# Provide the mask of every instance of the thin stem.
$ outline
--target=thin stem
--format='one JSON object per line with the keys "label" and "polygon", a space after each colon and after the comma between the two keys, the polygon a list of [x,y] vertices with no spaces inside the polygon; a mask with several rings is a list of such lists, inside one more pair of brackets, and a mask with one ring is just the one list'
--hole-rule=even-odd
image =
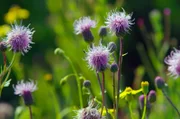
{"label": "thin stem", "polygon": [[[98,71],[96,71],[96,75],[98,79],[98,83],[99,83],[102,94],[102,101],[103,99],[103,93],[102,89],[103,91],[102,85],[100,79],[100,77]],[[104,107],[104,103],[103,102],[101,112],[101,117],[103,112]]]}
{"label": "thin stem", "polygon": [[141,119],[145,119],[146,115],[146,111],[147,99],[146,94],[144,94],[144,103],[143,114]]}
{"label": "thin stem", "polygon": [[2,52],[3,56],[3,59],[4,67],[6,67],[6,56],[5,52]]}
{"label": "thin stem", "polygon": [[162,91],[164,95],[173,108],[175,109],[178,114],[179,118],[180,116],[180,112],[179,111],[173,103],[164,90],[162,88]]}
{"label": "thin stem", "polygon": [[6,82],[9,78],[9,77],[11,70],[10,68],[8,72],[8,73],[4,81],[3,82],[0,87],[0,96],[1,98],[2,91],[4,86]]}
{"label": "thin stem", "polygon": [[112,88],[113,86],[113,106],[114,112],[116,107],[115,96],[115,73],[112,73],[113,83]]}
{"label": "thin stem", "polygon": [[120,87],[121,73],[121,67],[122,61],[123,47],[123,41],[120,37],[119,41],[120,39],[120,44],[119,57],[118,68],[119,66],[118,71],[118,77],[117,88],[117,92],[115,93],[117,93],[116,97],[117,95],[116,106],[116,119],[119,119],[119,113],[118,115],[119,110],[118,112],[119,98],[119,93]]}
{"label": "thin stem", "polygon": [[106,106],[105,92],[105,74],[106,73],[102,72],[102,97],[103,103],[103,107],[105,107],[106,113],[107,116],[108,114],[108,110]]}
{"label": "thin stem", "polygon": [[31,106],[28,106],[30,115],[30,119],[34,119],[32,117],[32,110]]}
{"label": "thin stem", "polygon": [[[0,87],[0,98],[1,96],[2,90],[5,83],[9,77],[10,73],[10,71],[14,63],[15,59],[16,53],[14,53],[11,61],[8,67],[5,66],[4,70],[1,72],[0,77],[0,84],[1,84]],[[4,76],[7,72],[8,72],[8,73],[5,80],[4,79],[3,83],[2,80]],[[2,85],[1,83],[2,82]]]}
{"label": "thin stem", "polygon": [[80,107],[83,108],[83,100],[82,96],[81,83],[78,76],[77,72],[72,62],[69,57],[67,57],[64,53],[64,56],[69,62],[75,75],[78,86],[79,98],[80,103]]}
{"label": "thin stem", "polygon": [[131,106],[131,102],[128,102],[128,105],[130,113],[131,119],[135,119],[133,117],[133,114]]}

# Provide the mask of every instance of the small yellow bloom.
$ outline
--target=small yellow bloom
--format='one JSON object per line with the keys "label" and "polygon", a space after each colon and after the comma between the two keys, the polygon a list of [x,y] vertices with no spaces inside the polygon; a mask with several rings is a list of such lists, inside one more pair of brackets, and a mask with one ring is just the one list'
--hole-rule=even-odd
{"label": "small yellow bloom", "polygon": [[10,31],[11,27],[9,25],[3,24],[5,25],[0,26],[0,37],[4,36]]}
{"label": "small yellow bloom", "polygon": [[9,13],[6,13],[4,18],[7,23],[13,23],[17,20],[22,19],[27,19],[29,16],[29,11],[25,9],[21,9],[19,6],[15,5],[16,6],[11,7],[8,12]]}
{"label": "small yellow bloom", "polygon": [[134,90],[130,87],[126,87],[126,88],[120,95],[121,100],[122,99],[126,99],[128,95],[129,96],[132,95],[130,96],[135,95],[136,95],[136,94],[141,92],[142,90],[143,89],[135,90]]}
{"label": "small yellow bloom", "polygon": [[47,73],[47,74],[44,75],[44,79],[47,81],[53,80],[52,79],[52,74]]}
{"label": "small yellow bloom", "polygon": [[145,81],[141,82],[141,87],[144,94],[147,94],[149,91],[149,82],[148,81]]}

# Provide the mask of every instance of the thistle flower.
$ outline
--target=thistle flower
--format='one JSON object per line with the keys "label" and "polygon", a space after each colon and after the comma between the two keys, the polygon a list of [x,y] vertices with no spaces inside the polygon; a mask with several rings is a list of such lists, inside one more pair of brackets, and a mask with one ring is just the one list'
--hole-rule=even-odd
{"label": "thistle flower", "polygon": [[107,26],[108,27],[110,28],[110,31],[115,33],[117,37],[118,36],[119,37],[120,35],[126,33],[126,32],[128,33],[130,29],[131,25],[135,24],[132,22],[135,21],[131,19],[132,15],[133,14],[126,14],[125,10],[123,8],[123,12],[119,12],[115,10],[116,11],[112,11],[108,13],[108,16],[105,23]]}
{"label": "thistle flower", "polygon": [[18,83],[15,87],[13,86],[15,92],[13,93],[16,95],[22,96],[26,105],[28,106],[32,104],[33,103],[32,94],[31,93],[35,91],[36,89],[37,91],[37,86],[33,81],[24,83],[24,81],[22,81],[18,82]]}
{"label": "thistle flower", "polygon": [[174,51],[171,51],[170,55],[165,58],[164,61],[168,66],[168,70],[170,75],[174,77],[175,79],[179,77],[180,75],[180,50],[174,49]]}
{"label": "thistle flower", "polygon": [[7,35],[7,42],[12,51],[17,52],[21,52],[22,54],[27,53],[30,48],[31,48],[30,44],[33,44],[32,40],[32,36],[34,32],[33,29],[29,29],[29,26],[26,27],[18,25],[14,25]]}
{"label": "thistle flower", "polygon": [[73,119],[103,119],[101,116],[100,112],[95,108],[91,107],[93,106],[91,105],[87,107],[79,110],[77,112],[77,116]]}
{"label": "thistle flower", "polygon": [[75,33],[78,34],[82,33],[83,36],[85,41],[88,42],[92,42],[94,38],[90,30],[90,28],[95,28],[96,26],[96,21],[90,19],[90,17],[84,17],[80,18],[80,19],[75,21],[74,24]]}
{"label": "thistle flower", "polygon": [[108,48],[104,46],[101,44],[99,46],[95,46],[93,45],[91,49],[90,47],[87,53],[86,61],[88,62],[90,68],[94,69],[95,70],[100,72],[105,70],[107,67],[109,59],[109,53],[110,55]]}

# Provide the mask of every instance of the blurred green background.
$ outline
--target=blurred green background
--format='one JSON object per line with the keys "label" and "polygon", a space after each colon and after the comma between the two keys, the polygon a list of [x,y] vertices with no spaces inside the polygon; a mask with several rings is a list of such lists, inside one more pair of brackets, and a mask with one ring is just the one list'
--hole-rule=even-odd
{"label": "blurred green background", "polygon": [[[30,23],[30,28],[34,28],[35,32],[33,39],[34,44],[29,52],[23,56],[19,56],[13,69],[13,71],[10,77],[13,79],[10,87],[3,89],[2,97],[0,99],[1,103],[7,102],[13,106],[13,118],[22,119],[27,119],[29,114],[28,109],[24,106],[21,98],[13,94],[12,84],[16,84],[17,81],[23,79],[35,79],[38,83],[38,90],[33,94],[34,98],[34,102],[33,111],[35,119],[71,119],[75,114],[74,110],[78,109],[79,105],[79,101],[77,93],[77,86],[75,77],[70,77],[65,83],[60,84],[61,79],[69,74],[73,73],[71,66],[65,58],[61,55],[55,55],[54,52],[55,48],[59,47],[64,50],[66,54],[72,61],[78,73],[91,81],[93,91],[99,100],[101,99],[100,92],[95,72],[87,68],[87,64],[84,59],[85,57],[83,50],[87,50],[88,45],[83,40],[82,36],[74,34],[73,22],[77,19],[83,16],[88,16],[98,21],[97,27],[92,30],[94,36],[96,45],[100,39],[98,35],[98,31],[101,25],[105,25],[104,23],[108,12],[114,9],[121,10],[122,6],[127,13],[133,13],[134,23],[129,34],[124,37],[124,52],[128,52],[128,55],[124,56],[122,71],[123,77],[121,89],[124,90],[126,86],[130,86],[136,89],[140,88],[140,84],[141,80],[146,80],[150,82],[150,89],[155,89],[154,82],[155,76],[160,75],[165,79],[168,85],[167,91],[170,97],[180,110],[179,100],[180,94],[178,90],[179,79],[175,80],[168,80],[172,78],[167,76],[166,66],[164,64],[164,58],[174,46],[178,49],[178,40],[180,37],[179,33],[180,21],[179,13],[180,9],[180,1],[176,0],[145,0],[69,0],[2,0],[0,7],[0,25],[8,24],[5,20],[5,15],[8,13],[9,9],[16,5],[30,12],[28,18],[22,20],[22,24],[26,26]],[[161,92],[158,92],[157,102],[152,106],[150,119],[155,119],[159,118],[166,119],[177,118],[176,113],[167,101],[162,96]],[[112,82],[110,70],[106,70],[106,86],[108,103],[108,107],[112,109]],[[171,11],[169,26],[170,32],[169,42],[164,42],[165,28],[165,18],[162,11],[168,7]],[[122,114],[122,119],[130,118],[128,112],[125,101],[121,104]],[[105,45],[111,41],[118,43],[118,39],[110,34],[103,40]],[[138,27],[137,22],[139,18],[143,18],[146,29]],[[160,12],[160,18],[149,14],[154,8]],[[134,105],[134,113],[139,113],[137,103],[138,101],[136,97]],[[88,97],[85,93],[84,98],[84,106],[85,104],[87,107]],[[7,54],[10,60],[11,53],[7,50]],[[1,57],[1,63],[3,63],[2,56]]]}

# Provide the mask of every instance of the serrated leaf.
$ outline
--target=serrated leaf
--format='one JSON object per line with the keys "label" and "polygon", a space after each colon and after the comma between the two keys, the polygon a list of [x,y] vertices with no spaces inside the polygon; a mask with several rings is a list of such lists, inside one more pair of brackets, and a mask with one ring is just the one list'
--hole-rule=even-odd
{"label": "serrated leaf", "polygon": [[3,87],[8,87],[9,86],[12,79],[10,79],[6,81]]}

